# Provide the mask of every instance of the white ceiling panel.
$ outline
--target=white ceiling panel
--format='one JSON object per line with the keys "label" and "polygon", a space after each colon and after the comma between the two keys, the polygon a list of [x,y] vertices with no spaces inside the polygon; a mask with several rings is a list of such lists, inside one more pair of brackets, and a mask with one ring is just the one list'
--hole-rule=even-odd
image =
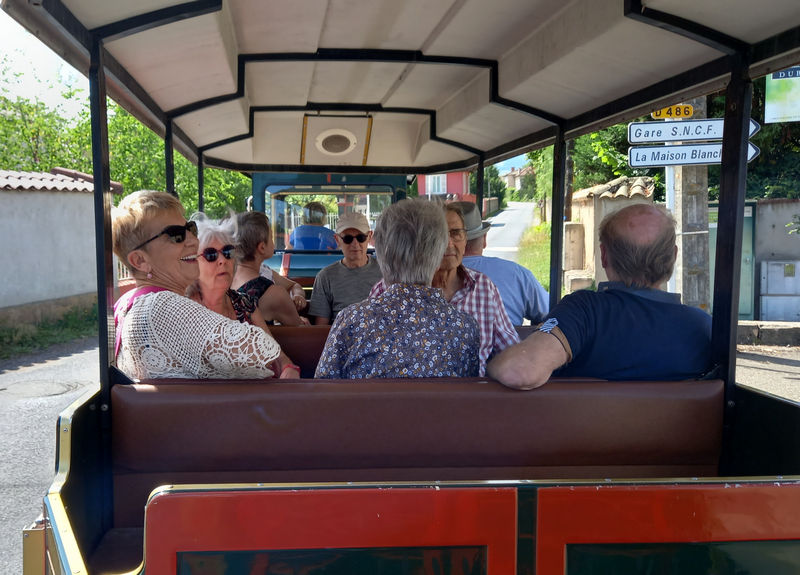
{"label": "white ceiling panel", "polygon": [[151,95],[161,108],[168,111],[172,109],[219,95],[233,93],[236,88],[236,60],[229,44],[231,40],[224,35],[227,30],[226,26],[220,27],[221,14],[217,13],[170,24],[127,37],[107,44],[107,49]]}
{"label": "white ceiling panel", "polygon": [[[642,26],[625,18],[612,26],[604,34],[586,38],[586,42],[572,45],[572,50],[559,51],[557,59],[546,56],[544,62],[535,54],[536,47],[549,42],[549,34],[537,37],[531,44],[520,47],[500,63],[500,92],[503,96],[553,112],[563,117],[572,117],[596,106],[598,93],[606,100],[613,100],[654,84],[663,78],[700,65],[720,57],[719,53],[694,42],[682,42],[674,35],[659,29]],[[670,58],[662,57],[667,52]]]}
{"label": "white ceiling panel", "polygon": [[247,103],[244,99],[239,99],[217,105],[176,118],[175,123],[200,146],[246,133],[249,129],[249,113]]}
{"label": "white ceiling panel", "polygon": [[794,27],[800,25],[800,0],[779,0],[739,2],[728,0],[643,0],[643,6],[676,15],[749,43],[755,43]]}
{"label": "white ceiling panel", "polygon": [[252,150],[253,144],[253,140],[242,140],[211,150],[207,155],[229,163],[240,163],[244,162],[251,163],[255,163],[255,157]]}
{"label": "white ceiling panel", "polygon": [[298,105],[303,106],[307,103],[310,88],[316,64],[312,62],[251,62],[246,65],[246,94],[252,106],[267,106]]}
{"label": "white ceiling panel", "polygon": [[[250,106],[311,108],[308,103],[332,104],[323,113],[344,109],[352,116],[365,116],[373,107],[433,109],[437,135],[481,151],[492,161],[513,141],[515,147],[536,146],[550,140],[534,134],[553,124],[512,108],[514,102],[557,116],[570,134],[602,125],[674,97],[692,97],[721,86],[729,75],[722,52],[680,34],[625,16],[626,0],[223,0],[216,12],[175,21],[105,42],[104,46],[124,70],[109,85],[109,94],[153,129],[164,134],[164,118],[176,109],[237,92],[238,59],[249,54],[287,54],[285,61],[247,63],[244,97],[177,117],[176,147],[190,154],[203,145],[248,132]],[[800,0],[643,0],[644,6],[707,27],[751,44],[765,40],[749,72],[788,66],[800,61],[798,34],[774,35],[800,27]],[[180,4],[177,0],[47,0],[3,0],[3,8],[86,74],[88,70],[87,30]],[[425,115],[402,116],[375,112],[368,158],[371,166],[417,165],[477,161],[477,155],[429,139],[430,119]],[[257,112],[253,140],[224,147],[226,162],[298,165],[303,126],[302,113]],[[507,107],[492,101],[489,67],[467,65],[466,58],[477,58],[498,66],[498,95],[513,102]],[[450,57],[449,64],[420,63],[414,55]],[[63,26],[68,10],[80,21],[80,27]],[[320,57],[304,61],[293,53]],[[379,50],[396,50],[382,60]],[[333,62],[337,48],[344,59]]]}
{"label": "white ceiling panel", "polygon": [[440,33],[431,39],[428,52],[432,54],[444,54],[475,58],[498,59],[508,50],[520,42],[533,31],[546,24],[547,19],[555,12],[562,10],[569,3],[565,0],[469,0],[455,4],[459,7],[450,14],[451,19]]}
{"label": "white ceiling panel", "polygon": [[302,141],[303,113],[294,113],[281,112],[273,114],[255,114],[254,122],[256,137],[254,145],[254,157],[256,163],[285,164],[299,165]]}
{"label": "white ceiling panel", "polygon": [[325,18],[325,26],[320,39],[320,47],[325,48],[399,49],[408,50],[423,50],[428,37],[453,4],[453,0],[376,0],[368,2],[361,2],[350,0],[330,0]]}
{"label": "white ceiling panel", "polygon": [[232,20],[237,30],[237,39],[241,53],[292,52],[314,52],[318,47],[319,39],[325,18],[327,0],[229,0]]}
{"label": "white ceiling panel", "polygon": [[426,117],[400,114],[376,114],[374,118],[368,156],[369,164],[386,165],[413,165],[416,159],[416,147],[418,134]]}
{"label": "white ceiling panel", "polygon": [[381,103],[389,90],[405,69],[405,64],[334,62],[320,62],[315,68],[309,95],[309,101],[318,102],[349,102],[374,104]]}
{"label": "white ceiling panel", "polygon": [[[439,132],[439,136],[457,141],[484,150],[498,146],[511,139],[515,139],[549,127],[550,123],[534,116],[521,112],[502,107],[495,104],[487,104],[459,121],[452,124]],[[503,134],[503,138],[499,138],[497,134]]]}
{"label": "white ceiling panel", "polygon": [[124,2],[118,2],[90,0],[63,0],[64,4],[70,11],[87,29],[91,29],[172,6],[183,4],[186,0],[140,0]]}
{"label": "white ceiling panel", "polygon": [[465,66],[448,66],[433,64],[414,64],[402,81],[384,103],[385,106],[396,107],[414,107],[428,109],[440,108],[451,95],[471,82],[484,70],[480,68]]}

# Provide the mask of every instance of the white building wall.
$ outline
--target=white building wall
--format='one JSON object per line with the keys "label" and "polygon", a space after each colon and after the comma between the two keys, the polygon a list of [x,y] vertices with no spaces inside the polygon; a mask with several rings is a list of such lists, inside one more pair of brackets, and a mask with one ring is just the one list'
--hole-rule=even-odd
{"label": "white building wall", "polygon": [[756,262],[779,260],[800,260],[800,234],[790,234],[786,224],[792,222],[795,215],[800,215],[800,200],[794,199],[777,199],[773,200],[759,200],[756,211],[755,236],[755,256]]}
{"label": "white building wall", "polygon": [[91,193],[83,192],[14,191],[0,190],[0,237],[3,247],[0,251],[0,269],[4,278],[0,282],[0,308],[96,292],[96,283],[93,197]]}

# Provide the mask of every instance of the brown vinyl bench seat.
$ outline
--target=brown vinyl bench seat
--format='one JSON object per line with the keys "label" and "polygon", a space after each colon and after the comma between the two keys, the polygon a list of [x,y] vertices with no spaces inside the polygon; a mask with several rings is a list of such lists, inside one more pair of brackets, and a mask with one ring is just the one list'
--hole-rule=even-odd
{"label": "brown vinyl bench seat", "polygon": [[214,381],[167,380],[112,387],[112,455],[116,527],[141,527],[144,503],[151,490],[161,484],[185,483],[361,481],[687,477],[716,476],[721,446],[723,386],[720,380],[673,382],[624,382],[558,380],[531,392],[512,391],[489,379],[468,379],[283,381],[254,383]]}

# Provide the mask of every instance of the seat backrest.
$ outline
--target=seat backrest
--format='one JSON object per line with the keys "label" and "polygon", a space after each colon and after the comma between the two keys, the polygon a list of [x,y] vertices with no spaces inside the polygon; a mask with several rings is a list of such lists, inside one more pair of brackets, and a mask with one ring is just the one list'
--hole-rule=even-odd
{"label": "seat backrest", "polygon": [[[301,367],[301,378],[313,378],[331,326],[305,326],[299,327],[277,326],[271,326],[270,331],[280,345],[282,349],[292,360],[296,364]],[[517,332],[522,340],[534,330],[531,326],[517,326]]]}
{"label": "seat backrest", "polygon": [[301,378],[313,378],[331,326],[302,326],[298,327],[280,326],[270,326],[270,331],[283,350],[296,365],[301,366]]}
{"label": "seat backrest", "polygon": [[714,476],[721,448],[723,389],[722,381],[658,382],[553,381],[532,392],[513,391],[487,379],[450,379],[342,381],[337,380],[260,383],[191,381],[163,381],[114,386],[112,390],[113,460],[116,524],[121,527],[141,525],[141,511],[149,491],[163,483],[444,480]]}

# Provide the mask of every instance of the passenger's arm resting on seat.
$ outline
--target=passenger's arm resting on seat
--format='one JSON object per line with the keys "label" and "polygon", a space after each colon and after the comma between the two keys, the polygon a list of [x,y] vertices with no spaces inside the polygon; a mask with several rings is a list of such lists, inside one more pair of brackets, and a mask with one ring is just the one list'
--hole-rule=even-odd
{"label": "passenger's arm resting on seat", "polygon": [[539,331],[535,331],[522,342],[506,349],[495,357],[487,366],[488,375],[509,387],[526,390],[536,388],[547,382],[554,370],[568,362],[569,356],[560,338],[556,334]]}

